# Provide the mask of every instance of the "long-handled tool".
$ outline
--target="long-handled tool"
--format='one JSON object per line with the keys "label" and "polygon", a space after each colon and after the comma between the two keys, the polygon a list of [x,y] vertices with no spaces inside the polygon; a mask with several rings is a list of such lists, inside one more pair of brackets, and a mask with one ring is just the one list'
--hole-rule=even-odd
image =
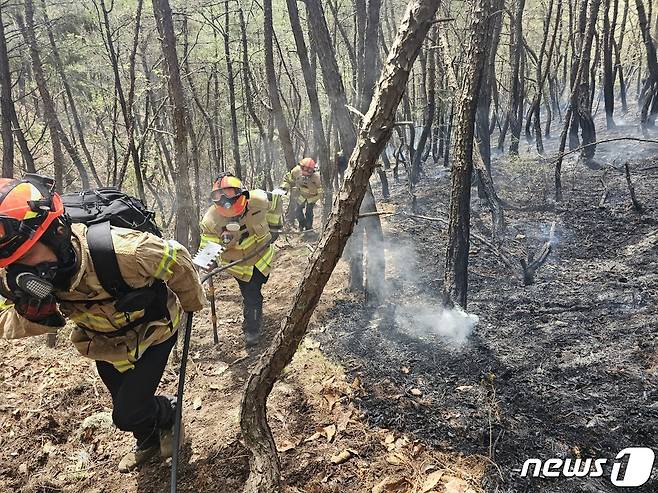
{"label": "long-handled tool", "polygon": [[184,336],[183,349],[181,360],[177,393],[177,398],[174,431],[174,447],[173,452],[171,474],[170,479],[171,493],[177,493],[177,475],[179,450],[180,434],[182,415],[183,397],[186,368],[189,350],[192,326],[193,318],[193,313],[188,311]]}
{"label": "long-handled tool", "polygon": [[[193,313],[187,313],[187,318],[184,336],[183,349],[180,364],[174,432],[174,447],[172,459],[172,465],[170,477],[170,489],[171,493],[177,493],[177,476],[181,425],[184,387],[186,368],[188,358],[192,327],[193,319]],[[266,245],[244,258],[213,269],[200,280],[202,284],[210,280],[216,275],[257,255],[265,251],[271,244],[269,241]],[[196,265],[203,264],[204,268],[208,269],[211,262],[206,263],[201,259],[216,258],[217,252],[213,255],[211,251],[204,249],[206,251],[200,251],[193,260]],[[218,336],[214,341],[218,343]],[[217,336],[216,331],[214,336]]]}
{"label": "long-handled tool", "polygon": [[209,290],[210,298],[211,314],[211,318],[213,333],[213,341],[215,345],[219,344],[218,332],[217,323],[216,300],[215,295],[215,288],[212,276],[209,280]]}

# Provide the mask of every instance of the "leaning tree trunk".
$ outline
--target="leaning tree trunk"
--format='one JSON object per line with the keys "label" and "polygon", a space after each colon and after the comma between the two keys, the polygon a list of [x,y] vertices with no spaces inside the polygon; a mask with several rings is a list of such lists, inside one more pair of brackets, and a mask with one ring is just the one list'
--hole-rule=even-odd
{"label": "leaning tree trunk", "polygon": [[455,148],[453,164],[449,221],[444,277],[444,297],[449,304],[458,304],[465,309],[467,304],[469,242],[470,228],[471,179],[473,167],[474,131],[477,102],[485,62],[488,30],[485,26],[491,15],[501,4],[496,0],[475,0],[471,14],[470,39],[469,47],[465,58],[464,77],[457,112],[457,127],[455,133]]}
{"label": "leaning tree trunk", "polygon": [[189,248],[198,246],[200,237],[199,220],[195,215],[195,211],[189,179],[188,139],[187,124],[188,120],[184,92],[180,74],[179,62],[176,50],[176,45],[171,8],[168,0],[153,0],[153,8],[162,49],[165,73],[167,77],[169,97],[172,105],[171,114],[174,130],[175,166],[176,166],[174,179],[177,196],[175,215],[176,219],[175,228],[177,241]]}
{"label": "leaning tree trunk", "polygon": [[357,145],[352,154],[341,193],[334,203],[334,207],[318,247],[311,256],[301,284],[298,289],[294,302],[279,333],[250,377],[242,400],[241,417],[241,427],[245,443],[252,453],[250,476],[245,486],[247,492],[272,493],[280,490],[280,466],[273,437],[267,421],[266,403],[272,388],[284,367],[290,362],[305,333],[310,318],[352,232],[359,209],[377,160],[392,132],[396,110],[406,86],[411,69],[439,4],[439,0],[414,0],[409,4],[397,38],[391,49],[370,108],[364,119]]}

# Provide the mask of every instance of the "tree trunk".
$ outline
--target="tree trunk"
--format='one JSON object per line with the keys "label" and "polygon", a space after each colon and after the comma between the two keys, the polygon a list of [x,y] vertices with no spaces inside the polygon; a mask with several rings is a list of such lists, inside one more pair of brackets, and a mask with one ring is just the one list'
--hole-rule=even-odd
{"label": "tree trunk", "polygon": [[[231,122],[231,137],[235,176],[242,180],[243,176],[240,154],[236,104],[235,87],[235,81],[230,49],[230,28],[229,1],[224,3],[224,22],[225,22],[223,34],[227,71],[227,82],[229,94],[229,106]],[[278,102],[278,92],[275,93],[276,97]],[[271,36],[270,38],[270,52],[271,50]],[[279,102],[279,111],[281,111],[280,106]],[[271,2],[270,4],[270,12],[271,10]]]}
{"label": "tree trunk", "polygon": [[525,0],[516,0],[515,5],[514,16],[511,22],[511,38],[510,51],[512,63],[511,70],[510,107],[508,117],[510,123],[511,137],[511,142],[509,151],[511,155],[518,155],[522,123],[519,117],[519,112],[522,105],[522,81],[523,73],[521,69],[521,59],[523,55],[523,14],[525,6]]}
{"label": "tree trunk", "polygon": [[41,0],[44,20],[51,49],[55,68],[61,79],[78,137],[79,142],[86,159],[86,164],[89,168],[96,183],[99,188],[102,184],[89,150],[85,139],[84,132],[70,84],[62,62],[56,42],[52,31],[51,22],[48,16],[46,3],[45,0]]}
{"label": "tree trunk", "polygon": [[[250,115],[257,127],[263,143],[265,154],[266,169],[262,170],[264,174],[263,183],[271,182],[271,178],[269,168],[273,160],[272,155],[272,141],[269,137],[269,133],[267,132],[261,119],[257,113],[253,102],[251,82],[251,70],[249,60],[246,25],[242,5],[238,10],[238,14],[241,32],[243,88],[245,102]],[[269,188],[265,185],[264,188]]]}
{"label": "tree trunk", "polygon": [[323,171],[321,175],[324,195],[323,200],[323,219],[327,218],[331,208],[332,194],[329,151],[323,125],[321,109],[317,89],[315,72],[312,69],[308,56],[308,52],[304,38],[298,10],[296,0],[287,0],[288,12],[301,66],[309,100],[313,125],[314,139],[316,148]]}
{"label": "tree trunk", "polygon": [[444,277],[444,297],[447,303],[458,304],[466,310],[468,285],[468,258],[469,252],[471,180],[473,165],[473,148],[475,119],[478,97],[486,56],[485,51],[487,47],[486,40],[489,30],[485,27],[491,15],[500,5],[499,0],[475,0],[471,14],[470,35],[470,42],[465,58],[464,77],[457,112],[457,125],[455,139],[455,155],[453,164],[449,221]]}
{"label": "tree trunk", "polygon": [[25,0],[24,4],[25,8],[25,22],[23,23],[19,16],[16,21],[21,25],[24,37],[29,49],[33,73],[41,99],[43,110],[43,117],[48,128],[53,152],[53,157],[54,177],[57,189],[63,191],[64,163],[64,156],[62,152],[59,129],[61,128],[58,124],[54,102],[47,87],[34,30],[34,10],[32,0]]}
{"label": "tree trunk", "polygon": [[410,179],[415,184],[420,180],[421,163],[428,137],[430,135],[436,109],[436,62],[435,55],[436,51],[433,47],[437,42],[431,34],[428,39],[427,74],[427,103],[425,111],[424,125],[418,143],[418,148],[413,160],[412,171]]}
{"label": "tree trunk", "polygon": [[277,127],[280,142],[286,163],[285,164],[288,169],[292,169],[297,163],[294,152],[290,135],[290,131],[287,124],[281,103],[275,70],[273,50],[273,35],[272,0],[263,0],[264,18],[265,64],[270,102]]}
{"label": "tree trunk", "polygon": [[605,0],[604,8],[603,27],[603,80],[604,100],[607,128],[612,129],[616,127],[613,115],[614,111],[614,79],[613,60],[614,38],[614,25],[611,30],[610,21],[610,0]]}
{"label": "tree trunk", "polygon": [[640,123],[644,132],[646,132],[646,128],[652,126],[652,121],[649,116],[649,110],[652,106],[652,102],[658,97],[658,63],[655,45],[650,34],[650,27],[643,1],[641,0],[636,0],[637,9],[640,28],[644,44],[646,48],[647,62],[649,73],[646,83],[646,90],[644,96],[640,98],[640,104],[641,112]]}
{"label": "tree trunk", "polygon": [[153,8],[164,60],[164,72],[167,77],[169,97],[172,105],[171,114],[174,130],[175,165],[176,165],[174,181],[176,186],[177,200],[175,208],[176,223],[175,228],[177,241],[190,249],[196,249],[200,239],[199,220],[195,215],[195,211],[189,179],[188,139],[187,126],[188,118],[184,92],[180,74],[179,63],[176,47],[171,8],[168,0],[153,0]]}
{"label": "tree trunk", "polygon": [[[307,11],[307,16],[320,63],[325,88],[336,123],[341,144],[341,148],[346,155],[351,154],[355,146],[356,136],[350,114],[347,108],[348,103],[344,85],[341,76],[331,38],[320,0],[305,0]],[[364,285],[363,274],[363,231],[364,223],[360,223],[348,246],[346,256],[350,264],[350,274],[349,289],[355,291],[361,291]]]}
{"label": "tree trunk", "polygon": [[13,106],[12,91],[9,62],[4,25],[2,5],[0,3],[0,106],[0,110],[2,114],[2,141],[3,147],[2,178],[13,178],[14,174],[14,145],[12,127],[12,110]]}
{"label": "tree trunk", "polygon": [[[487,35],[486,41],[487,52],[485,56],[483,79],[480,85],[475,122],[475,132],[479,155],[479,159],[474,162],[478,180],[478,189],[481,196],[486,197],[492,216],[492,234],[495,239],[500,238],[504,232],[505,226],[503,209],[495,190],[491,173],[491,141],[489,119],[493,87],[496,83],[495,70],[495,61],[502,28],[502,12],[491,16],[482,28],[486,29]],[[494,0],[494,13],[502,9],[503,0]]]}
{"label": "tree trunk", "polygon": [[373,95],[377,72],[377,63],[379,52],[379,43],[378,28],[380,24],[380,13],[382,0],[368,0],[366,19],[366,27],[364,36],[364,40],[362,62],[362,74],[360,83],[361,87],[360,96],[360,109],[362,113],[367,112]]}
{"label": "tree trunk", "polygon": [[[580,81],[577,88],[576,100],[572,100],[575,105],[575,110],[578,114],[578,118],[581,129],[582,145],[585,146],[581,152],[581,157],[586,161],[592,160],[595,154],[596,149],[596,145],[589,145],[596,142],[596,130],[594,121],[592,115],[592,103],[590,91],[590,83],[594,85],[594,80],[590,81],[591,48],[596,28],[596,24],[594,24],[590,38],[588,32],[584,42],[580,62],[583,69]],[[593,16],[596,23],[601,0],[591,0],[589,10],[590,23]]]}
{"label": "tree trunk", "polygon": [[82,163],[76,150],[67,137],[58,118],[54,101],[47,85],[47,80],[45,75],[35,34],[34,13],[33,0],[25,0],[25,25],[24,36],[29,49],[33,72],[39,93],[43,104],[44,116],[52,140],[55,177],[58,187],[63,187],[64,159],[60,143],[64,145],[72,160],[79,174],[83,188],[89,188],[89,181],[86,169]]}
{"label": "tree trunk", "polygon": [[291,360],[306,331],[309,320],[314,310],[351,233],[377,159],[389,139],[394,123],[395,113],[408,79],[409,73],[438,6],[438,0],[415,0],[410,3],[397,39],[391,50],[372,104],[364,120],[360,137],[352,155],[341,194],[337,200],[319,245],[310,258],[308,266],[292,307],[275,341],[262,357],[259,364],[250,377],[242,400],[241,427],[245,443],[252,453],[251,474],[245,486],[247,492],[271,493],[280,490],[280,467],[272,434],[267,422],[266,401],[275,382],[283,369]]}
{"label": "tree trunk", "polygon": [[576,71],[572,90],[570,98],[570,104],[566,113],[558,153],[555,170],[555,201],[562,201],[561,168],[566,144],[567,136],[571,127],[572,117],[575,113],[577,102],[577,97],[581,84],[581,79],[584,73],[589,73],[589,68],[588,63],[583,63],[584,58],[589,60],[589,53],[594,35],[601,0],[593,0],[590,4],[589,16],[584,34],[578,65],[575,67]]}

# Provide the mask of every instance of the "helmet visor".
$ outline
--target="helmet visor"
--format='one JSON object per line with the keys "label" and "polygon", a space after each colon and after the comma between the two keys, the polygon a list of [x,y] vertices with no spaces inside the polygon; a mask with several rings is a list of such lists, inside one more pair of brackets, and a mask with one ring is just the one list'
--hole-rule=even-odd
{"label": "helmet visor", "polygon": [[30,236],[25,230],[25,228],[21,228],[21,221],[10,217],[0,216],[0,258],[7,258],[13,255],[18,249]]}

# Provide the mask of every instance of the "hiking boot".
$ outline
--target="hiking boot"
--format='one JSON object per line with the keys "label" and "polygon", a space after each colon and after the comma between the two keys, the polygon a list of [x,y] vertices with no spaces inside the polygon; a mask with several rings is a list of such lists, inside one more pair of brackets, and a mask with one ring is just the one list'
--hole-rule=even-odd
{"label": "hiking boot", "polygon": [[136,446],[122,458],[118,465],[119,471],[123,473],[130,472],[156,455],[160,448],[159,443],[142,446]]}
{"label": "hiking boot", "polygon": [[[162,458],[169,458],[173,456],[174,446],[174,425],[172,425],[171,428],[161,429],[159,433],[160,439],[160,454]],[[179,450],[185,441],[185,436],[184,423],[181,421],[180,431]]]}

